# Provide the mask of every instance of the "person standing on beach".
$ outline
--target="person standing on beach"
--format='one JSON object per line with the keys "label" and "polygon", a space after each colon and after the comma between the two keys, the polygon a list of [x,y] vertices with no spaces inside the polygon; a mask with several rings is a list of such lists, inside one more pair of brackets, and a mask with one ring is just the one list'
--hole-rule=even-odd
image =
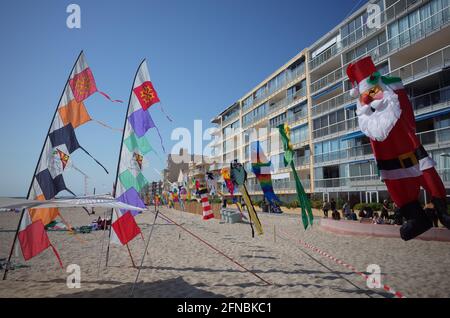
{"label": "person standing on beach", "polygon": [[332,213],[334,213],[336,210],[336,202],[334,198],[332,198],[330,202],[330,205]]}
{"label": "person standing on beach", "polygon": [[325,200],[322,208],[324,215],[325,218],[328,218],[328,212],[330,209],[330,205],[328,201],[326,200]]}
{"label": "person standing on beach", "polygon": [[389,217],[389,205],[387,200],[384,200],[383,203],[380,217],[383,219],[387,220]]}

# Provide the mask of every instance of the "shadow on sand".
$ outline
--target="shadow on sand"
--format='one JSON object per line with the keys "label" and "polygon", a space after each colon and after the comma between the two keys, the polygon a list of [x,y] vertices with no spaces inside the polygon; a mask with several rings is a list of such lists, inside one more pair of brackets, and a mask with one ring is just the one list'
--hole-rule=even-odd
{"label": "shadow on sand", "polygon": [[[226,296],[217,294],[200,289],[188,283],[183,278],[179,277],[173,279],[163,280],[152,282],[143,282],[137,283],[134,292],[134,298],[204,298],[222,298]],[[116,298],[131,297],[131,292],[133,283],[125,283],[111,288],[102,288],[86,291],[82,291],[69,294],[59,295],[55,298]],[[88,284],[91,282],[86,282],[84,283]]]}

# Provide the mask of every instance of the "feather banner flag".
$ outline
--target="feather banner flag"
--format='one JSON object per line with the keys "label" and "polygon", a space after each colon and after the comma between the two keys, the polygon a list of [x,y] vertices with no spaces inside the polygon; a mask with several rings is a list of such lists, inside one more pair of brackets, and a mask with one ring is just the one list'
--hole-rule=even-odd
{"label": "feather banner flag", "polygon": [[[133,206],[145,208],[145,205],[139,194],[149,183],[143,174],[144,162],[145,155],[154,151],[145,136],[148,131],[152,128],[157,128],[148,110],[155,103],[160,101],[151,81],[146,61],[144,60],[139,66],[131,90],[127,113],[125,118],[121,149],[118,164],[114,195],[119,201]],[[115,209],[112,219],[111,238],[111,243],[125,245],[137,236],[141,231],[133,217],[140,211],[120,210]]]}
{"label": "feather banner flag", "polygon": [[259,141],[251,143],[251,150],[252,170],[259,182],[265,197],[266,197],[270,204],[282,203],[276,195],[273,188],[271,177],[271,173],[270,169],[271,165],[271,162],[267,160],[262,149]]}
{"label": "feather banner flag", "polygon": [[259,236],[263,234],[263,229],[247,190],[245,183],[247,179],[247,173],[241,163],[238,163],[235,159],[235,162],[231,163],[230,169],[231,173],[231,179],[235,185],[237,185],[242,195],[248,211],[250,219],[250,223],[252,230],[252,235],[254,238],[254,233],[252,223],[252,221],[254,225]]}
{"label": "feather banner flag", "polygon": [[311,203],[307,196],[296,171],[295,166],[293,159],[293,149],[292,145],[290,141],[290,127],[286,124],[282,124],[278,126],[284,150],[284,163],[287,168],[288,164],[291,168],[294,176],[296,186],[296,190],[300,206],[301,206],[302,220],[305,230],[309,227],[313,225],[313,216],[311,207]]}
{"label": "feather banner flag", "polygon": [[[93,75],[86,61],[85,55],[81,51],[72,69],[55,112],[40,155],[26,199],[43,200],[51,200],[59,193],[64,190],[74,195],[68,188],[63,177],[63,173],[67,166],[71,155],[74,151],[80,148],[92,157],[78,142],[75,133],[75,129],[91,120],[84,103],[88,97],[97,91]],[[25,260],[29,260],[49,247],[53,250],[61,266],[63,265],[56,250],[50,242],[44,228],[48,224],[57,218],[60,214],[58,208],[35,208],[23,210],[13,247],[18,237]],[[87,73],[88,79],[84,81],[80,79]],[[104,168],[98,161],[94,160]]]}

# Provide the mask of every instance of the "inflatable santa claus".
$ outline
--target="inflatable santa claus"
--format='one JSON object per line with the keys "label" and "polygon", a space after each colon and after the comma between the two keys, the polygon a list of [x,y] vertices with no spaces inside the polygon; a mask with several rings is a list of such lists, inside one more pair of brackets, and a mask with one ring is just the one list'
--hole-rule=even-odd
{"label": "inflatable santa claus", "polygon": [[400,213],[407,221],[399,228],[402,239],[407,241],[416,237],[432,227],[432,221],[425,213],[418,199],[421,186],[425,189],[438,214],[439,219],[444,226],[450,229],[450,217],[447,212],[446,191],[444,186],[434,167],[435,163],[421,144],[416,135],[414,113],[408,97],[400,78],[386,77],[380,76],[371,58],[367,57],[347,66],[347,72],[350,82],[354,85],[350,95],[357,99],[357,107],[356,111],[361,131],[370,138],[372,148],[381,177],[385,183],[392,199],[400,209]]}

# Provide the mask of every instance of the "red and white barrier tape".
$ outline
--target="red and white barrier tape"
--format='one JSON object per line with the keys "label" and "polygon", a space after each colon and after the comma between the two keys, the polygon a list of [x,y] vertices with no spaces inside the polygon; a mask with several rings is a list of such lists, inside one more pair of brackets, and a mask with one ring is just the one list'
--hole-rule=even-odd
{"label": "red and white barrier tape", "polygon": [[[327,253],[312,245],[307,243],[304,241],[300,239],[298,239],[299,243],[300,243],[309,249],[321,255],[326,257],[331,260],[343,266],[357,274],[361,276],[367,281],[369,278],[369,276],[359,271],[353,266]],[[400,292],[396,291],[392,288],[389,286],[384,284],[383,287],[384,290],[394,295],[395,297],[400,298],[407,298]],[[290,236],[286,233],[283,233],[288,236]]]}

